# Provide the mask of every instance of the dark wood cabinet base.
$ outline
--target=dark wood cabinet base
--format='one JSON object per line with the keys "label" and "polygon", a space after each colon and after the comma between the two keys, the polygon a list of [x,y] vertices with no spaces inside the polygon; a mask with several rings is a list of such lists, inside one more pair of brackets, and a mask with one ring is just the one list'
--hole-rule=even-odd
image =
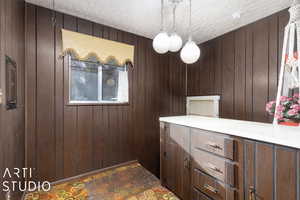
{"label": "dark wood cabinet base", "polygon": [[[235,137],[231,137],[225,134],[199,130],[167,123],[161,123],[161,180],[167,187],[184,200],[282,200],[286,199],[291,200],[297,200],[300,195],[300,189],[296,188],[300,186],[300,151],[296,149]],[[212,146],[219,148],[216,154],[212,149]],[[226,147],[226,142],[231,141]]]}

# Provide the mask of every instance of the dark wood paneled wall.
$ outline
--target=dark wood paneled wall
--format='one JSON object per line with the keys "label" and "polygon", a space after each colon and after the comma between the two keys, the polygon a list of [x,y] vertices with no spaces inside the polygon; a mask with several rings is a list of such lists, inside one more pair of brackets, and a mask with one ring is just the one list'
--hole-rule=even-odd
{"label": "dark wood paneled wall", "polygon": [[[0,177],[0,181],[2,184],[3,169],[8,168],[12,169],[16,167],[20,168],[24,167],[24,137],[25,133],[24,128],[24,75],[25,72],[24,67],[24,12],[24,0],[0,0],[0,88],[4,90],[5,88],[5,55],[9,56],[17,63],[18,85],[17,99],[18,97],[17,109],[11,110],[6,110],[5,105],[0,105]],[[0,199],[4,199],[4,195],[1,187],[0,192]]]}
{"label": "dark wood paneled wall", "polygon": [[267,122],[271,120],[265,111],[265,105],[267,101],[275,99],[277,87],[277,78],[280,65],[282,43],[284,28],[288,21],[288,11],[284,10],[271,16],[207,42],[201,45],[202,54],[198,63],[188,67],[188,74],[187,83],[189,96],[210,95],[221,95],[221,104],[220,113],[221,117],[228,118],[254,121]]}
{"label": "dark wood paneled wall", "polygon": [[[184,96],[185,92],[185,67],[178,58],[172,58],[173,55],[158,55],[152,49],[152,41],[145,38],[61,13],[56,13],[58,27],[54,28],[51,23],[52,12],[47,9],[28,4],[26,4],[26,59],[27,79],[26,124],[27,137],[26,144],[27,148],[26,161],[28,166],[36,168],[37,179],[57,180],[130,160],[137,159],[152,172],[158,175],[159,169],[159,125],[158,120],[159,116],[184,114],[185,110]],[[135,46],[135,67],[129,73],[130,89],[130,106],[66,106],[67,82],[67,65],[59,56],[61,52],[61,28],[88,34],[108,39],[127,43]]]}
{"label": "dark wood paneled wall", "polygon": [[[265,113],[265,103],[275,97],[283,34],[283,29],[288,20],[288,14],[286,10],[205,43],[201,45],[202,53],[201,59],[196,64],[186,67],[180,60],[177,54],[159,55],[152,51],[151,40],[146,38],[64,14],[55,12],[57,19],[57,27],[53,28],[51,22],[52,12],[47,9],[27,4],[26,9],[26,67],[27,71],[26,80],[27,97],[26,106],[26,160],[27,166],[36,168],[36,179],[42,179],[55,180],[71,176],[138,158],[142,164],[158,176],[159,166],[159,131],[158,116],[185,114],[185,96],[221,94],[221,117],[267,122],[271,119]],[[66,96],[68,88],[65,87],[67,79],[67,65],[59,57],[61,50],[61,28],[67,29],[130,44],[135,45],[135,68],[130,73],[130,106],[65,106]]]}

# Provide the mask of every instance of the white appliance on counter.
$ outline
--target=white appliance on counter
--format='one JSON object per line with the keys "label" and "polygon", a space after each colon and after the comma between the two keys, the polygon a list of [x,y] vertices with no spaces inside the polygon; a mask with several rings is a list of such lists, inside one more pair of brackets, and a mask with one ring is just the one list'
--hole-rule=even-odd
{"label": "white appliance on counter", "polygon": [[187,97],[187,106],[186,104],[187,115],[195,115],[202,116],[219,118],[219,106],[220,96],[189,96],[191,97]]}

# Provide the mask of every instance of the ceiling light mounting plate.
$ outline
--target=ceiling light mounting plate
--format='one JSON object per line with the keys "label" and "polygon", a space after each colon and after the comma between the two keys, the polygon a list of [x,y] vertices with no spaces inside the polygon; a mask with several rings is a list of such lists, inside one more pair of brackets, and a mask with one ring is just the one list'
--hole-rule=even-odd
{"label": "ceiling light mounting plate", "polygon": [[237,19],[241,18],[241,12],[239,11],[237,11],[232,14],[233,19]]}
{"label": "ceiling light mounting plate", "polygon": [[184,1],[182,0],[168,0],[169,2],[169,3],[177,5],[178,4]]}

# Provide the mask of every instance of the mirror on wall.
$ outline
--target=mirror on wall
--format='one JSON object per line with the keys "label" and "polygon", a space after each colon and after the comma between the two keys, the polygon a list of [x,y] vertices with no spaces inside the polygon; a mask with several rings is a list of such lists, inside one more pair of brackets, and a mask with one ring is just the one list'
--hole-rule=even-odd
{"label": "mirror on wall", "polygon": [[15,109],[17,106],[17,67],[16,63],[13,59],[8,56],[5,56],[6,70],[6,107],[8,110],[13,109]]}

